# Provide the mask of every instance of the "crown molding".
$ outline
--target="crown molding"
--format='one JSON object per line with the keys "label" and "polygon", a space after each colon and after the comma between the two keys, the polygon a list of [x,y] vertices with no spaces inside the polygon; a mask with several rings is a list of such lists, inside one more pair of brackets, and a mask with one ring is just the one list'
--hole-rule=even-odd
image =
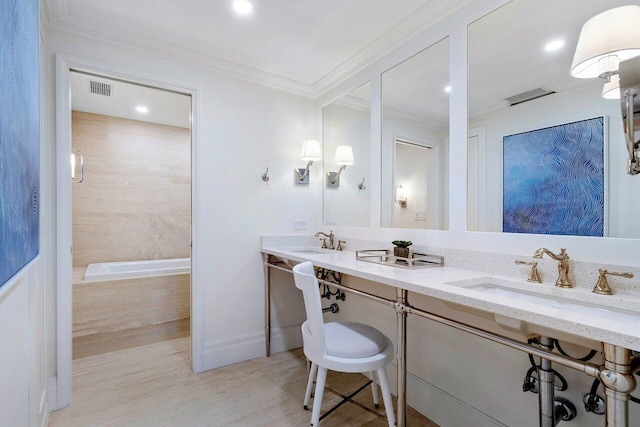
{"label": "crown molding", "polygon": [[454,1],[446,0],[430,0],[413,14],[393,27],[314,83],[309,84],[219,58],[202,52],[121,30],[115,30],[103,24],[95,22],[88,23],[70,15],[67,0],[41,0],[43,25],[45,30],[58,32],[120,47],[134,48],[161,57],[180,61],[185,64],[194,65],[265,86],[297,94],[313,99],[318,98],[395,48],[413,38],[468,4],[471,0]]}
{"label": "crown molding", "polygon": [[320,97],[327,92],[398,47],[419,35],[470,3],[472,0],[463,0],[452,2],[448,0],[430,0],[413,14],[390,29],[368,45],[317,81],[312,86],[316,97]]}

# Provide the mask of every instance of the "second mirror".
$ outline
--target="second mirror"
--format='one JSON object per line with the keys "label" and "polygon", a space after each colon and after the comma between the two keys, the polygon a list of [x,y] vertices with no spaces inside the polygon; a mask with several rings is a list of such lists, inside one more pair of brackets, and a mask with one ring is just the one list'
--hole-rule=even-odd
{"label": "second mirror", "polygon": [[381,225],[385,227],[423,229],[448,229],[448,178],[449,112],[449,40],[444,39],[382,74],[382,98],[383,108],[382,131],[382,202]]}

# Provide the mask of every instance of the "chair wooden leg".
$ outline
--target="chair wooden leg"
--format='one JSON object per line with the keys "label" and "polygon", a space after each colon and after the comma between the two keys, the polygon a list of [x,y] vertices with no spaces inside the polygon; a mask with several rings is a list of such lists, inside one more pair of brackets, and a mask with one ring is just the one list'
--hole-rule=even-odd
{"label": "chair wooden leg", "polygon": [[375,407],[378,408],[379,406],[378,386],[376,382],[376,372],[374,371],[370,371],[369,373],[369,377],[372,382],[371,385],[373,400]]}
{"label": "chair wooden leg", "polygon": [[303,406],[305,410],[307,410],[311,396],[313,384],[313,382],[315,379],[317,372],[318,365],[314,363],[311,363],[311,365],[309,373],[308,381],[305,394]]}
{"label": "chair wooden leg", "polygon": [[386,413],[388,421],[388,425],[391,427],[395,426],[396,422],[394,413],[392,400],[388,381],[385,368],[382,368],[377,370],[378,377],[380,384],[381,389]]}
{"label": "chair wooden leg", "polygon": [[327,373],[327,369],[323,367],[318,367],[318,371],[316,381],[315,393],[314,398],[311,421],[311,426],[316,427],[319,425],[319,421],[321,408]]}

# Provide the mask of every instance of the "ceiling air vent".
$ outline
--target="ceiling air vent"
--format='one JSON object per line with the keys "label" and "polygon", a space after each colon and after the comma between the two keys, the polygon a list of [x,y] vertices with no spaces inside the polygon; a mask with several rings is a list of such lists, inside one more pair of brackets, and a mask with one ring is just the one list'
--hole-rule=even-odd
{"label": "ceiling air vent", "polygon": [[537,89],[530,90],[504,99],[512,106],[519,104],[539,98],[545,96],[555,93],[556,92],[541,88],[535,88]]}
{"label": "ceiling air vent", "polygon": [[113,88],[112,84],[107,83],[93,80],[89,80],[89,87],[90,93],[109,97],[112,96],[112,90]]}

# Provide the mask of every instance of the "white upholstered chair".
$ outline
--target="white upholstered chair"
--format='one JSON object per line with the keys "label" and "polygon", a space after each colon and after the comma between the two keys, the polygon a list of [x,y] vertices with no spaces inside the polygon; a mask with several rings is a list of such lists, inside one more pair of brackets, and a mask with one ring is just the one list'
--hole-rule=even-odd
{"label": "white upholstered chair", "polygon": [[374,404],[378,405],[377,387],[375,383],[376,373],[380,385],[389,426],[395,426],[395,421],[392,400],[385,368],[394,357],[393,345],[390,339],[374,328],[363,324],[350,322],[336,322],[324,323],[317,279],[311,262],[303,262],[292,268],[296,286],[303,291],[307,319],[302,326],[304,354],[312,362],[304,400],[304,408],[308,407],[314,379],[316,383],[311,421],[311,426],[315,427],[319,425],[320,413],[327,374],[327,370],[352,373],[368,373],[371,379]]}

